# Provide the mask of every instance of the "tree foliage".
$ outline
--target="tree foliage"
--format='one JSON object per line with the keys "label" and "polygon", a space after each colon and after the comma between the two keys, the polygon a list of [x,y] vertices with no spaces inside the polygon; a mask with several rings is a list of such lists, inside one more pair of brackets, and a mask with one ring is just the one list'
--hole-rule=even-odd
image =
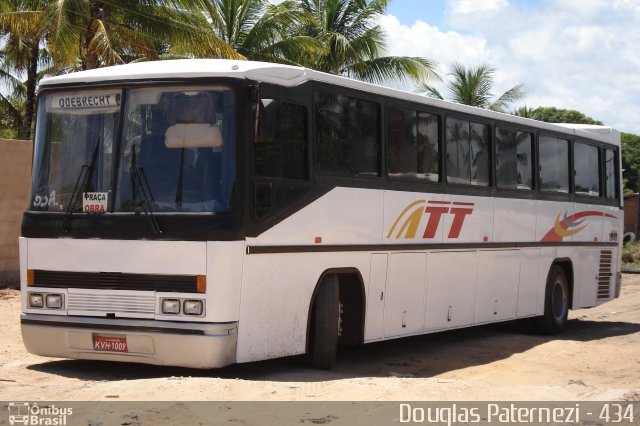
{"label": "tree foliage", "polygon": [[[507,106],[512,103],[516,102],[524,97],[526,93],[522,84],[514,86],[506,91],[498,97],[494,97],[493,91],[494,87],[494,77],[495,69],[485,64],[481,64],[475,67],[468,68],[461,64],[456,63],[452,65],[452,70],[448,75],[453,79],[447,83],[447,88],[451,101],[463,104],[500,112],[504,112]],[[417,87],[416,91],[438,99],[444,99],[444,97],[434,86],[424,83]]]}
{"label": "tree foliage", "polygon": [[567,123],[582,124],[601,125],[604,124],[600,121],[587,116],[579,111],[567,109],[560,109],[553,107],[538,107],[534,109],[530,109],[526,107],[521,107],[514,112],[514,115],[546,122],[551,123]]}
{"label": "tree foliage", "polygon": [[299,59],[299,63],[310,68],[337,75],[341,75],[375,83],[381,83],[392,80],[404,81],[409,80],[418,83],[434,78],[439,78],[436,70],[437,62],[421,57],[391,56],[382,56],[386,46],[382,28],[377,22],[377,18],[385,12],[389,0],[297,0],[302,25],[297,29],[296,34],[313,38],[319,41],[323,47],[319,50],[309,51]]}
{"label": "tree foliage", "polygon": [[622,160],[623,174],[625,186],[625,191],[640,192],[640,136],[638,135],[627,133],[621,133],[622,153]]}
{"label": "tree foliage", "polygon": [[299,64],[299,59],[310,52],[314,52],[322,49],[322,45],[314,38],[294,33],[295,29],[305,24],[305,17],[300,12],[297,2],[288,0],[276,5],[271,4],[268,0],[210,0],[205,2],[204,12],[211,23],[211,28],[214,34],[228,44],[239,54],[247,59],[252,60],[290,64]]}

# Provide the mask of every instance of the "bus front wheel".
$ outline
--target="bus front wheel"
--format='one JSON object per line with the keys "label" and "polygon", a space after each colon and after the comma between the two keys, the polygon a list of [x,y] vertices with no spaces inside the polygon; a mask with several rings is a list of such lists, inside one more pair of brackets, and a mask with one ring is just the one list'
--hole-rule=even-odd
{"label": "bus front wheel", "polygon": [[536,324],[539,332],[543,334],[552,335],[557,334],[562,331],[566,323],[568,314],[570,294],[567,279],[563,268],[556,264],[551,267],[547,280],[545,294],[544,315],[537,318]]}
{"label": "bus front wheel", "polygon": [[313,368],[328,370],[332,368],[335,363],[338,343],[340,314],[339,287],[338,280],[336,275],[328,275],[322,281],[319,287],[314,301],[311,330],[310,363]]}

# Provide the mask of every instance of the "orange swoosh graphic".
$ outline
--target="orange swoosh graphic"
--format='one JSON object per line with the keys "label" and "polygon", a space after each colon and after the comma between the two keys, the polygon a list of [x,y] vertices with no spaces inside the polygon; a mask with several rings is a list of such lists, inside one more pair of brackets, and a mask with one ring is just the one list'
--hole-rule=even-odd
{"label": "orange swoosh graphic", "polygon": [[554,226],[554,230],[558,236],[562,237],[562,238],[571,236],[576,234],[586,228],[587,224],[574,229],[570,230],[564,227],[562,221],[560,221],[560,213],[557,217]]}

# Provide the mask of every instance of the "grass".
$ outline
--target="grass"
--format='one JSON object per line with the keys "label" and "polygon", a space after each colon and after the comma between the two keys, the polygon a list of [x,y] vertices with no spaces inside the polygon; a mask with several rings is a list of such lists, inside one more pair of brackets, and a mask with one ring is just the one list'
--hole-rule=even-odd
{"label": "grass", "polygon": [[630,269],[640,269],[640,242],[636,242],[634,243],[628,243],[623,246],[622,257],[622,263],[623,268]]}

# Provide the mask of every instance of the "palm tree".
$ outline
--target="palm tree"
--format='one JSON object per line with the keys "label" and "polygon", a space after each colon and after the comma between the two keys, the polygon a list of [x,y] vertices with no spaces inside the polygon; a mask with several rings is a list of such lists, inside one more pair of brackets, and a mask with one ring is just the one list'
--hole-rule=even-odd
{"label": "palm tree", "polygon": [[[452,66],[452,71],[448,74],[453,77],[453,81],[450,81],[447,86],[453,102],[474,106],[500,112],[504,112],[508,104],[515,102],[523,98],[526,93],[522,84],[514,86],[495,99],[492,91],[494,84],[494,77],[495,69],[490,67],[485,64],[481,64],[476,67],[467,68],[463,65],[457,63]],[[431,85],[424,83],[418,86],[417,91],[438,99],[444,99],[440,92]]]}
{"label": "palm tree", "polygon": [[[7,112],[12,115],[14,124],[18,127],[18,136],[22,139],[30,139],[35,105],[38,65],[42,58],[40,44],[44,35],[44,23],[41,16],[37,11],[43,7],[43,2],[38,0],[9,0],[0,6],[0,34],[6,34],[7,38],[2,50],[2,67],[1,78],[12,90],[12,98],[13,102],[9,102],[9,98],[4,97],[2,108]],[[27,73],[27,80],[23,83],[16,76]],[[20,103],[21,107],[16,109],[16,103]]]}
{"label": "palm tree", "polygon": [[513,111],[513,115],[525,118],[530,118],[535,119],[534,117],[535,109],[528,107],[525,105],[520,107]]}
{"label": "palm tree", "polygon": [[0,60],[3,61],[0,70],[0,82],[6,86],[11,92],[5,95],[0,92],[0,127],[2,125],[3,137],[16,137],[23,138],[21,132],[23,128],[26,91],[26,85],[10,71],[4,68],[5,64],[5,51],[0,51]]}
{"label": "palm tree", "polygon": [[324,50],[311,52],[300,58],[301,63],[310,68],[325,72],[377,83],[392,80],[423,82],[429,78],[437,77],[435,62],[422,57],[380,56],[385,48],[383,29],[377,24],[377,18],[385,12],[389,0],[299,0],[300,14],[305,17],[299,30],[300,34],[316,38],[324,45]]}
{"label": "palm tree", "polygon": [[[59,0],[49,2],[44,12],[45,19],[52,24],[47,42],[55,61],[68,63],[74,59],[80,59],[79,68],[87,69],[117,64],[133,60],[157,59],[164,53],[188,54],[192,56],[225,57],[240,57],[232,48],[210,32],[203,31],[208,25],[205,16],[200,12],[205,2],[198,0],[176,0],[161,2],[154,0],[138,0],[134,2],[127,0]],[[78,46],[70,57],[68,46]]]}
{"label": "palm tree", "polygon": [[298,26],[305,17],[299,13],[299,8],[296,1],[289,0],[277,5],[273,5],[267,0],[207,0],[204,10],[211,25],[214,34],[233,48],[237,53],[250,60],[254,60],[292,64],[299,64],[299,59],[302,55],[321,49],[321,45],[316,39],[304,35],[291,33],[292,28]]}
{"label": "palm tree", "polygon": [[203,11],[205,0],[174,0],[163,2],[155,0],[140,0],[133,2],[126,0],[10,0],[0,11],[0,22],[4,31],[12,35],[24,33],[28,29],[35,32],[34,41],[45,41],[55,64],[69,66],[79,69],[89,69],[143,59],[156,59],[165,53],[187,54],[198,57],[241,57],[230,46],[211,33],[203,30],[209,26]]}

